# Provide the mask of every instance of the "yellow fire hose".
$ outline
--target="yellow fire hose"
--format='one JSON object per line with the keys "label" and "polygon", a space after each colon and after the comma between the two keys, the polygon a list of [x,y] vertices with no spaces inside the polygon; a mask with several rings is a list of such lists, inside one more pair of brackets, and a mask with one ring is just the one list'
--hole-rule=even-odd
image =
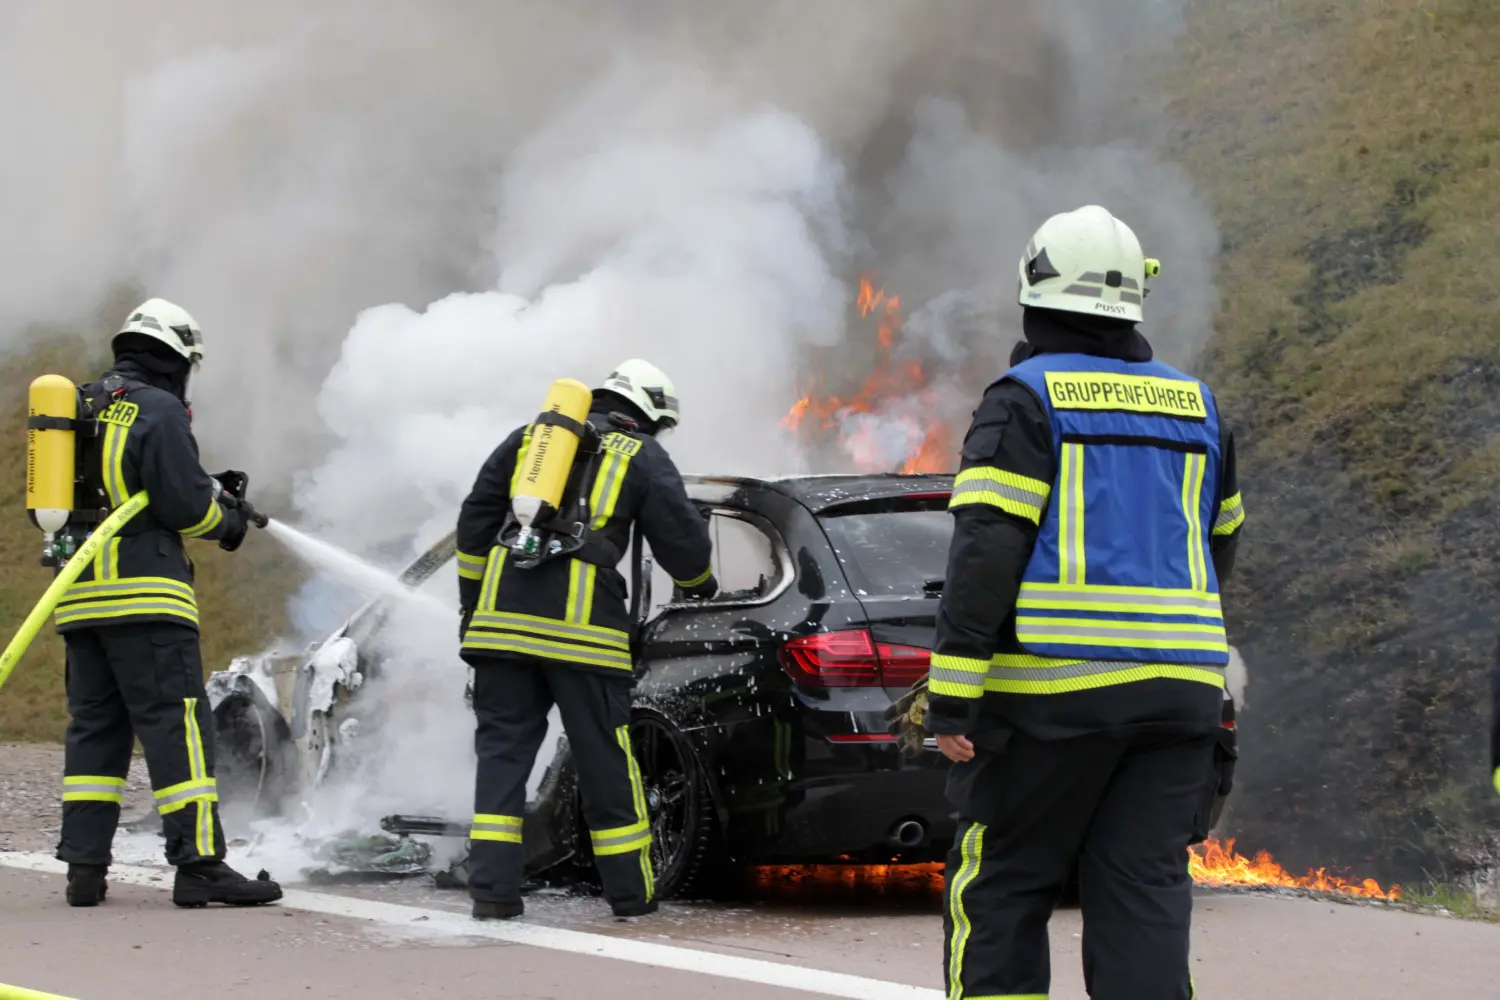
{"label": "yellow fire hose", "polygon": [[[148,494],[143,490],[132,496],[99,525],[62,568],[0,656],[0,688],[4,685],[15,665],[22,657],[65,593],[105,543],[115,536],[126,523],[148,504]],[[51,996],[0,985],[0,999]]]}
{"label": "yellow fire hose", "polygon": [[48,993],[0,983],[0,1000],[69,1000],[71,999],[57,994]]}

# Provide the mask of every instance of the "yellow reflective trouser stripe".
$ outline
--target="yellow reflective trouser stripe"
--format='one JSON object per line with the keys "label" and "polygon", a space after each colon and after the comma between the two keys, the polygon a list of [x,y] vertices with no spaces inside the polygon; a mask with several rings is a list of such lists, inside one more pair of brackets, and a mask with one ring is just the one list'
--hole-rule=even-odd
{"label": "yellow reflective trouser stripe", "polygon": [[105,487],[112,507],[120,507],[128,498],[129,494],[123,472],[123,461],[129,428],[118,424],[106,423],[102,449],[103,477]]}
{"label": "yellow reflective trouser stripe", "polygon": [[987,504],[1039,525],[1051,490],[1051,484],[1023,476],[992,466],[982,466],[964,470],[956,477],[948,509],[975,504]]}
{"label": "yellow reflective trouser stripe", "polygon": [[980,698],[984,692],[985,681],[990,669],[990,660],[933,653],[930,660],[928,690],[929,694],[963,698]]}
{"label": "yellow reflective trouser stripe", "polygon": [[76,801],[94,801],[121,804],[126,783],[125,779],[111,776],[83,775],[64,776],[62,798],[63,802]]}
{"label": "yellow reflective trouser stripe", "polygon": [[948,884],[948,902],[950,929],[948,965],[948,1000],[960,1000],[964,995],[962,980],[964,953],[973,928],[964,904],[964,895],[979,874],[986,826],[973,822],[965,832],[960,843],[961,865]]}
{"label": "yellow reflective trouser stripe", "polygon": [[628,725],[616,728],[616,738],[626,758],[637,822],[634,827],[644,827],[645,832],[637,847],[623,849],[620,853],[633,849],[639,849],[640,862],[647,903],[653,898],[655,893],[654,869],[650,857],[651,836],[650,831],[650,818],[646,803],[641,773],[633,752]]}
{"label": "yellow reflective trouser stripe", "polygon": [[594,479],[590,497],[590,509],[596,512],[590,527],[597,529],[603,527],[615,513],[631,457],[612,450],[606,450]]}
{"label": "yellow reflective trouser stripe", "polygon": [[1058,510],[1059,523],[1058,534],[1059,583],[1082,585],[1086,578],[1086,560],[1084,526],[1084,444],[1066,441],[1062,446],[1059,489],[1061,500]]}
{"label": "yellow reflective trouser stripe", "polygon": [[1239,528],[1245,519],[1241,492],[1238,492],[1221,502],[1212,531],[1213,535],[1229,535]]}
{"label": "yellow reflective trouser stripe", "polygon": [[470,835],[471,840],[484,840],[518,844],[522,844],[522,833],[523,821],[521,817],[492,814],[474,814]]}
{"label": "yellow reflective trouser stripe", "polygon": [[698,575],[687,580],[681,580],[673,579],[674,584],[685,589],[699,586],[705,583],[713,574],[712,566],[711,566]]}
{"label": "yellow reflective trouser stripe", "polygon": [[557,639],[582,641],[624,650],[629,650],[629,637],[625,631],[602,626],[562,622],[540,616],[509,612],[484,611],[475,613],[471,621],[471,630],[516,631],[531,633]]}
{"label": "yellow reflective trouser stripe", "polygon": [[632,671],[634,665],[628,650],[608,649],[571,642],[557,641],[530,636],[487,633],[471,627],[463,643],[464,649],[515,653],[560,661]]}
{"label": "yellow reflective trouser stripe", "polygon": [[1087,690],[1154,679],[1174,679],[1198,682],[1222,689],[1226,685],[1224,668],[1205,665],[1163,664],[1120,661],[1055,659],[1021,654],[999,654],[992,659],[984,686],[985,691],[1010,694],[1056,694]]}
{"label": "yellow reflective trouser stripe", "polygon": [[482,556],[475,556],[458,550],[457,554],[458,570],[459,576],[466,579],[479,580],[483,578],[487,560]]}
{"label": "yellow reflective trouser stripe", "polygon": [[200,537],[212,531],[219,526],[223,518],[223,511],[218,501],[211,501],[208,510],[202,519],[195,525],[182,531],[181,534],[187,537]]}
{"label": "yellow reflective trouser stripe", "polygon": [[1016,605],[1018,610],[1090,611],[1203,617],[1222,620],[1220,595],[1204,591],[1126,587],[1107,585],[1071,585],[1024,582]]}
{"label": "yellow reflective trouser stripe", "polygon": [[647,847],[651,844],[650,824],[646,822],[638,822],[628,826],[590,832],[594,852],[599,855],[621,854]]}
{"label": "yellow reflective trouser stripe", "polygon": [[573,558],[570,565],[570,579],[565,614],[567,623],[578,625],[587,625],[591,619],[598,566]]}
{"label": "yellow reflective trouser stripe", "polygon": [[504,569],[507,552],[502,546],[496,545],[491,549],[484,574],[480,597],[479,608],[489,610],[494,609],[499,583]]}
{"label": "yellow reflective trouser stripe", "polygon": [[164,816],[184,809],[191,804],[196,804],[194,840],[197,853],[202,857],[211,857],[216,853],[212,804],[218,800],[215,779],[207,775],[206,754],[196,714],[198,698],[184,699],[184,720],[186,753],[190,776],[187,781],[156,790],[154,796],[159,814]]}
{"label": "yellow reflective trouser stripe", "polygon": [[1182,500],[1187,526],[1187,552],[1191,586],[1194,591],[1207,592],[1208,578],[1202,520],[1202,491],[1207,460],[1206,454],[1188,453],[1185,457],[1185,467]]}
{"label": "yellow reflective trouser stripe", "polygon": [[215,778],[195,778],[155,791],[154,796],[158,812],[163,815],[179,811],[190,803],[198,801],[217,801]]}

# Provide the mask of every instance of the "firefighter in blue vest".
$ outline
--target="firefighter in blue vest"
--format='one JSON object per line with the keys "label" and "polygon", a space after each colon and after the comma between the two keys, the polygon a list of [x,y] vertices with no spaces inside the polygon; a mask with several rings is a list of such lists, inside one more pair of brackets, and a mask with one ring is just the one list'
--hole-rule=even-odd
{"label": "firefighter in blue vest", "polygon": [[81,499],[64,530],[80,543],[107,514],[141,489],[148,493],[149,505],[127,522],[65,593],[56,609],[56,625],[66,644],[66,689],[71,719],[66,734],[62,825],[57,857],[68,864],[66,899],[73,906],[92,907],[106,899],[107,873],[134,741],[142,744],[164,833],[167,860],[176,867],[173,900],[178,906],[254,905],[278,901],[282,889],[265,874],[250,880],[224,863],[225,839],[218,812],[210,712],[201,666],[193,567],[184,550],[183,538],[214,540],[226,551],[239,548],[251,523],[265,523],[244,498],[247,477],[235,471],[211,477],[201,467],[191,425],[191,384],[203,356],[203,334],[192,316],[177,305],[155,297],[133,310],[113,340],[114,365],[97,381],[80,387],[83,409],[98,432],[83,436],[79,454]]}
{"label": "firefighter in blue vest", "polygon": [[625,582],[618,570],[636,521],[652,553],[685,598],[707,599],[717,592],[708,524],[688,497],[682,477],[657,438],[679,422],[677,391],[660,368],[636,358],[619,365],[593,393],[588,434],[569,475],[559,510],[583,513],[565,534],[584,543],[576,550],[527,567],[500,544],[534,424],[514,430],[487,459],[461,509],[457,529],[463,659],[474,668],[473,689],[478,763],[468,882],[476,919],[512,919],[524,913],[522,831],[527,779],[546,732],[548,711],[557,705],[577,769],[591,846],[606,898],[617,918],[644,916],[657,909],[647,796],[631,745],[629,728],[634,669]]}
{"label": "firefighter in blue vest", "polygon": [[1206,384],[1158,361],[1137,326],[1156,261],[1148,262],[1134,233],[1102,207],[1089,206],[1051,218],[1035,233],[1019,263],[1024,340],[1007,372],[986,390],[967,433],[951,502],[955,524],[928,683],[925,725],[952,762],[948,790],[962,820],[947,864],[945,974],[950,999],[1048,995],[1050,980],[1047,923],[1076,861],[1080,875],[1085,980],[1093,1000],[1188,1000],[1193,994],[1188,961],[1192,890],[1187,868],[1187,846],[1205,834],[1215,785],[1213,748],[1221,714],[1228,650],[1220,598],[1244,515],[1236,481],[1232,439]]}

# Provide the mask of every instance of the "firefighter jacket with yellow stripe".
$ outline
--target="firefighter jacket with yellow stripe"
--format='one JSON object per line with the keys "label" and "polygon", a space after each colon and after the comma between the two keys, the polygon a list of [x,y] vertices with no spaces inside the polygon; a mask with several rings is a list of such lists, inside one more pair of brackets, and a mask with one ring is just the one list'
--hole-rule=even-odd
{"label": "firefighter jacket with yellow stripe", "polygon": [[1220,722],[1228,651],[1219,596],[1244,516],[1236,479],[1232,436],[1219,419],[1212,393],[1199,381],[1152,359],[1138,334],[1127,357],[1045,352],[1016,366],[987,390],[965,441],[951,504],[955,527],[930,673],[928,729],[940,733],[972,733],[994,723],[1010,724],[1041,740],[1140,727],[1213,732]]}
{"label": "firefighter jacket with yellow stripe", "polygon": [[688,498],[682,477],[664,448],[651,436],[612,429],[607,415],[594,413],[589,421],[604,432],[597,457],[579,452],[564,500],[581,493],[588,497],[590,543],[579,553],[585,558],[557,557],[525,569],[515,565],[498,542],[518,474],[518,457],[529,444],[530,426],[514,431],[488,458],[461,510],[457,530],[460,601],[469,618],[460,650],[467,663],[494,657],[529,656],[627,677],[632,675],[631,628],[625,580],[615,567],[629,543],[631,528],[637,520],[656,561],[688,595],[709,597],[717,590],[711,569],[711,542],[706,520]]}
{"label": "firefighter jacket with yellow stripe", "polygon": [[[240,526],[239,515],[216,502],[213,479],[201,468],[188,410],[179,397],[155,384],[150,373],[121,369],[105,374],[102,384],[119,386],[113,395],[99,392],[100,382],[81,387],[84,396],[95,401],[98,420],[97,435],[79,441],[84,485],[79,504],[97,502],[102,510],[113,509],[140,490],[148,491],[150,502],[109,541],[65,593],[54,612],[58,632],[128,623],[165,622],[197,628],[199,623],[191,564],[184,550],[183,537],[217,539]],[[76,538],[86,537],[93,524],[69,525]]]}

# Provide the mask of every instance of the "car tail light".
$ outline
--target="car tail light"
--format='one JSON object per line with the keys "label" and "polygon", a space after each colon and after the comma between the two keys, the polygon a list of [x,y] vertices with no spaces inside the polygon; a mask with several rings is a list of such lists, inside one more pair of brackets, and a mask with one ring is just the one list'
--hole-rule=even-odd
{"label": "car tail light", "polygon": [[930,652],[914,647],[875,642],[867,630],[850,630],[808,636],[788,641],[782,648],[783,666],[794,681],[810,687],[850,687],[909,686],[926,673]]}
{"label": "car tail light", "polygon": [[887,686],[908,687],[926,675],[929,669],[930,651],[910,646],[886,644],[882,643],[878,647],[884,681]]}

